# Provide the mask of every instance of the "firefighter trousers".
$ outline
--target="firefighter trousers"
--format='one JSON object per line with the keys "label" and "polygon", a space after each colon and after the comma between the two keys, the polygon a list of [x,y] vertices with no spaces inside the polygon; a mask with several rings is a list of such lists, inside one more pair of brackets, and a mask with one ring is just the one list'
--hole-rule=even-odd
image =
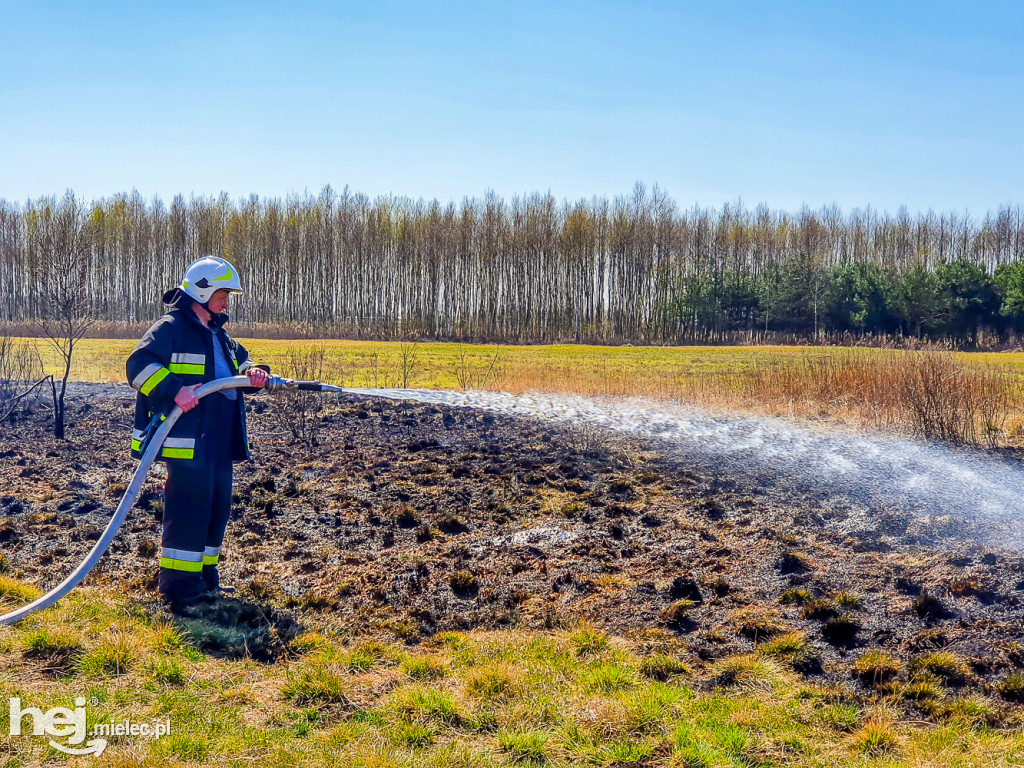
{"label": "firefighter trousers", "polygon": [[164,598],[176,604],[186,604],[204,593],[219,586],[218,564],[224,535],[231,509],[233,474],[231,450],[237,403],[218,392],[205,397],[201,436],[202,446],[196,445],[201,461],[193,462],[168,461],[158,583],[159,591]]}

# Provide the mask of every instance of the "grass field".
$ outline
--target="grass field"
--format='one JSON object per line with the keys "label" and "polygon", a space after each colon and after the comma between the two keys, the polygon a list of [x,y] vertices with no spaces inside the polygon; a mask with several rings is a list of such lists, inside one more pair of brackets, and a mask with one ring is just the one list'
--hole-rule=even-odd
{"label": "grass field", "polygon": [[[632,379],[638,391],[647,389],[654,380],[667,387],[684,379],[704,375],[729,378],[753,367],[798,360],[825,360],[839,353],[867,359],[881,359],[906,354],[898,351],[863,348],[837,348],[816,346],[761,346],[653,347],[573,345],[477,345],[436,342],[411,343],[334,340],[311,341],[240,339],[252,357],[279,370],[286,369],[293,351],[320,347],[326,352],[326,369],[334,382],[352,386],[372,385],[372,371],[375,360],[381,372],[379,386],[392,385],[401,376],[402,348],[415,348],[415,362],[409,386],[432,388],[457,388],[461,353],[470,369],[482,374],[496,354],[498,373],[494,381],[512,383],[528,374],[563,389],[584,388],[598,380],[609,382]],[[124,362],[136,343],[130,339],[83,339],[77,346],[71,379],[89,382],[124,382]],[[1016,378],[1024,381],[1024,352],[956,353],[968,366],[1003,366]],[[48,373],[61,373],[59,355],[42,339],[24,339],[39,349]]]}
{"label": "grass field", "polygon": [[[171,734],[161,738],[113,737],[103,765],[344,766],[471,768],[475,766],[774,766],[1012,766],[1024,761],[1019,711],[998,700],[938,689],[926,703],[931,722],[899,716],[900,695],[853,695],[846,686],[825,688],[800,677],[788,665],[792,642],[768,641],[754,654],[723,659],[696,675],[676,656],[679,641],[661,629],[631,638],[611,637],[585,624],[545,632],[443,633],[424,645],[409,647],[393,641],[353,642],[313,631],[297,637],[290,658],[272,664],[215,658],[198,650],[195,640],[212,630],[200,620],[178,621],[100,588],[81,589],[54,608],[13,628],[0,628],[0,694],[21,697],[23,707],[71,706],[76,695],[88,698],[87,723],[170,721]],[[13,767],[66,760],[38,737],[8,738],[1,764]],[[4,575],[0,580],[0,603],[17,602],[35,594],[32,588]],[[8,733],[7,708],[0,708],[0,730]]]}
{"label": "grass field", "polygon": [[[1024,438],[1024,353],[908,352],[882,349],[784,346],[726,347],[617,347],[574,345],[511,346],[343,341],[285,341],[242,339],[253,358],[286,375],[316,377],[344,386],[499,389],[515,393],[531,391],[591,395],[633,395],[664,399],[716,410],[830,420],[858,427],[879,428],[965,442],[1016,445]],[[78,344],[71,378],[94,382],[124,382],[124,361],[135,344],[130,340],[83,340]],[[59,357],[44,341],[32,339],[44,359],[47,372],[59,373]]]}
{"label": "grass field", "polygon": [[[486,367],[496,353],[505,379],[514,379],[517,371],[547,370],[553,383],[571,386],[570,377],[577,381],[594,376],[643,376],[660,379],[672,379],[700,373],[734,373],[753,363],[788,357],[827,354],[827,348],[815,347],[627,347],[576,345],[499,346],[428,342],[406,345],[396,342],[370,342],[339,340],[312,341],[240,339],[253,357],[279,370],[287,365],[290,353],[296,349],[321,347],[326,351],[328,370],[337,382],[355,386],[365,386],[376,354],[379,368],[389,376],[389,382],[398,377],[403,347],[415,346],[416,366],[410,385],[429,388],[454,388],[458,386],[457,371],[460,352],[464,352],[469,365],[476,369]],[[102,382],[124,381],[124,361],[135,345],[135,341],[119,339],[86,339],[79,342],[71,378],[79,381]],[[32,339],[44,358],[48,373],[58,373],[59,356],[42,340]],[[1013,362],[1024,372],[1024,354],[1013,354]]]}

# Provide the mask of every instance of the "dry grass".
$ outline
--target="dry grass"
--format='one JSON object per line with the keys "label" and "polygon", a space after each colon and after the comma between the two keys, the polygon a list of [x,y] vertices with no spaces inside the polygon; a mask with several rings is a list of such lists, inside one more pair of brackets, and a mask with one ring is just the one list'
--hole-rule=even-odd
{"label": "dry grass", "polygon": [[853,671],[861,680],[870,685],[876,685],[887,682],[900,673],[903,667],[902,663],[890,654],[877,649],[866,651],[853,665]]}
{"label": "dry grass", "polygon": [[879,428],[927,439],[992,446],[1015,441],[1024,434],[1024,393],[1019,372],[1008,363],[994,362],[991,356],[976,360],[955,352],[848,349],[808,349],[766,354],[764,348],[751,351],[742,365],[730,364],[710,368],[681,364],[677,373],[656,370],[640,372],[625,366],[566,364],[561,371],[522,365],[501,379],[502,388],[514,392],[555,390],[579,395],[644,396],[717,410],[736,410],[817,420],[824,418],[866,428]]}

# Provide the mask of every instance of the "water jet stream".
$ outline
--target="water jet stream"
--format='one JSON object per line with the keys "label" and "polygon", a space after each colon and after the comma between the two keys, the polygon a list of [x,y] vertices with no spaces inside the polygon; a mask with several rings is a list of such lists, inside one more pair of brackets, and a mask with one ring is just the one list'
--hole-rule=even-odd
{"label": "water jet stream", "polygon": [[689,464],[747,484],[752,489],[779,488],[820,497],[826,505],[858,506],[867,516],[886,510],[899,510],[934,519],[949,516],[948,525],[964,525],[964,536],[982,535],[994,544],[1019,548],[1024,544],[1024,468],[1019,461],[980,451],[812,425],[800,425],[782,418],[711,414],[696,409],[637,398],[615,398],[544,394],[515,395],[502,392],[478,391],[461,392],[412,389],[345,389],[346,392],[448,406],[474,408],[512,416],[537,418],[573,425],[588,424],[649,441],[658,449]]}

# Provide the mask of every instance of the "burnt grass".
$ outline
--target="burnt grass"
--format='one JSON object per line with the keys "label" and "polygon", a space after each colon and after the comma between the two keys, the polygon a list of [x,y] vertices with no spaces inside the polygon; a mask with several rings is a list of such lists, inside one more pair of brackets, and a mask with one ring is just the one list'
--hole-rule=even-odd
{"label": "burnt grass", "polygon": [[[971,667],[968,685],[988,691],[1024,663],[1024,558],[1018,552],[978,543],[970,528],[893,509],[848,510],[819,498],[752,486],[680,463],[655,448],[548,423],[455,408],[355,397],[331,402],[319,419],[318,447],[288,443],[268,396],[248,399],[255,461],[236,465],[235,498],[221,565],[223,582],[239,587],[236,597],[197,611],[195,619],[265,636],[259,654],[272,658],[304,627],[358,635],[385,634],[413,643],[450,630],[568,627],[583,619],[616,634],[670,646],[696,666],[748,651],[787,631],[801,631],[810,645],[797,669],[811,677],[852,680],[852,662],[869,649],[883,650],[903,662],[939,649],[953,651]],[[10,573],[46,589],[56,584],[84,557],[111,515],[135,467],[127,452],[134,393],[125,386],[75,384],[70,395],[68,440],[60,444],[48,435],[49,413],[36,405],[0,426],[0,547]],[[155,581],[163,479],[152,472],[144,493],[113,545],[86,583],[112,586],[158,611]],[[214,652],[228,641],[214,631],[203,643]]]}

